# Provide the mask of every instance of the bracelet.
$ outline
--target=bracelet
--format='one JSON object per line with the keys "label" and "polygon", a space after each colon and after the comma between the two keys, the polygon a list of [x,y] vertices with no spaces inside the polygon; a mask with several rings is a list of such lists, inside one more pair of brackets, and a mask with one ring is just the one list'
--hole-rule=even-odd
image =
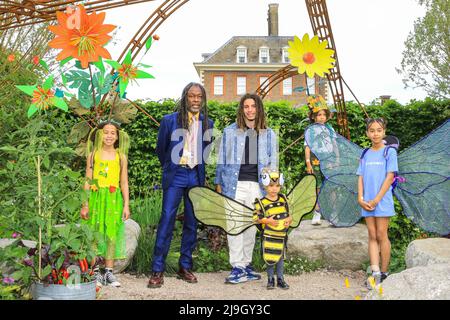
{"label": "bracelet", "polygon": [[311,162],[310,159],[306,159],[306,162]]}

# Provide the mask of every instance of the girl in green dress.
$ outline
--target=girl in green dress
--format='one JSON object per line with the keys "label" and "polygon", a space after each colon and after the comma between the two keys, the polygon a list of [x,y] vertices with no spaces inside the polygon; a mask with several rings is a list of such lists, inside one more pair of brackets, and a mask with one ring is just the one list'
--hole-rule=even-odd
{"label": "girl in green dress", "polygon": [[86,173],[87,181],[84,188],[89,191],[89,202],[83,204],[81,211],[82,222],[101,234],[101,239],[96,245],[97,255],[105,258],[105,274],[101,274],[98,268],[93,269],[98,286],[104,285],[121,286],[113,274],[114,260],[126,258],[125,239],[125,221],[130,217],[129,202],[129,194],[127,160],[127,153],[129,145],[129,136],[120,128],[120,124],[112,120],[100,122],[96,129],[92,130],[89,136],[87,147],[87,158]]}

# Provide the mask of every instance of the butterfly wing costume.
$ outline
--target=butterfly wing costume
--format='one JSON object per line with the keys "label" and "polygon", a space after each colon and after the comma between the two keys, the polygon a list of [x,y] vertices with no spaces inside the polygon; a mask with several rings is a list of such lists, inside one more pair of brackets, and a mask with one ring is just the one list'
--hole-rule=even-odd
{"label": "butterfly wing costume", "polygon": [[[450,139],[449,141],[450,119],[413,145],[401,152],[398,156],[398,169],[393,186],[393,192],[401,204],[405,215],[414,223],[427,231],[445,235],[450,233],[450,214],[448,206],[448,196],[450,192],[450,168],[449,164],[450,156]],[[325,178],[322,184],[318,200],[323,216],[333,224],[339,227],[351,226],[357,223],[361,217],[361,209],[357,202],[358,180],[356,173],[360,159],[364,150],[337,133],[331,132],[326,126],[319,124],[313,124],[308,127],[305,133],[305,140],[310,149],[320,161],[320,169]]]}
{"label": "butterfly wing costume", "polygon": [[[259,199],[254,203],[259,213],[264,212],[270,212],[278,209],[273,207],[273,203],[277,204],[282,203],[287,209],[288,215],[280,212],[274,212],[273,216],[275,220],[278,220],[278,227],[269,227],[266,225],[262,228],[263,238],[263,256],[265,261],[270,265],[276,263],[284,250],[285,239],[289,228],[295,228],[298,227],[302,218],[313,210],[317,201],[316,178],[312,175],[305,175],[286,196],[280,194],[279,201],[275,202],[265,202],[267,198]],[[217,192],[206,187],[197,186],[190,189],[188,195],[193,207],[194,213],[197,220],[206,225],[218,227],[224,230],[228,235],[238,235],[251,226],[259,224],[255,218],[255,208],[251,208]],[[287,228],[283,227],[283,223],[289,214],[292,218],[292,224]],[[274,257],[272,249],[278,252]],[[276,248],[269,248],[274,245]]]}

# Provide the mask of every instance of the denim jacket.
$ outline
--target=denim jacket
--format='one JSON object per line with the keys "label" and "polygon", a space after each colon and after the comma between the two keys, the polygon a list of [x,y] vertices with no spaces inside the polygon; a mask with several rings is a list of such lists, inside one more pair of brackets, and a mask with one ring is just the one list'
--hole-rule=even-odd
{"label": "denim jacket", "polygon": [[[216,170],[215,184],[221,186],[223,194],[231,198],[235,197],[239,174],[241,165],[240,164],[244,155],[245,147],[246,131],[238,129],[237,124],[235,123],[224,129],[221,139],[217,165]],[[260,179],[263,168],[268,167],[274,169],[278,169],[278,146],[276,134],[271,128],[260,131],[258,138],[258,154],[257,158],[258,174],[258,178],[262,195],[266,193]]]}

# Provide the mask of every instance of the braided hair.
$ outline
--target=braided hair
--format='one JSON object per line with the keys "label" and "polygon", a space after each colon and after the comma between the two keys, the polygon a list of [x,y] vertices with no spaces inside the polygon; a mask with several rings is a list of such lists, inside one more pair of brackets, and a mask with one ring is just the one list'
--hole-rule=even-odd
{"label": "braided hair", "polygon": [[189,130],[189,126],[188,115],[189,108],[188,93],[191,88],[195,86],[201,90],[202,94],[202,103],[200,111],[204,116],[202,125],[203,129],[203,132],[209,129],[208,124],[208,114],[207,103],[206,92],[204,88],[201,84],[195,82],[191,82],[183,89],[181,98],[178,102],[176,109],[178,111],[178,115],[177,120],[179,125],[185,130]]}

